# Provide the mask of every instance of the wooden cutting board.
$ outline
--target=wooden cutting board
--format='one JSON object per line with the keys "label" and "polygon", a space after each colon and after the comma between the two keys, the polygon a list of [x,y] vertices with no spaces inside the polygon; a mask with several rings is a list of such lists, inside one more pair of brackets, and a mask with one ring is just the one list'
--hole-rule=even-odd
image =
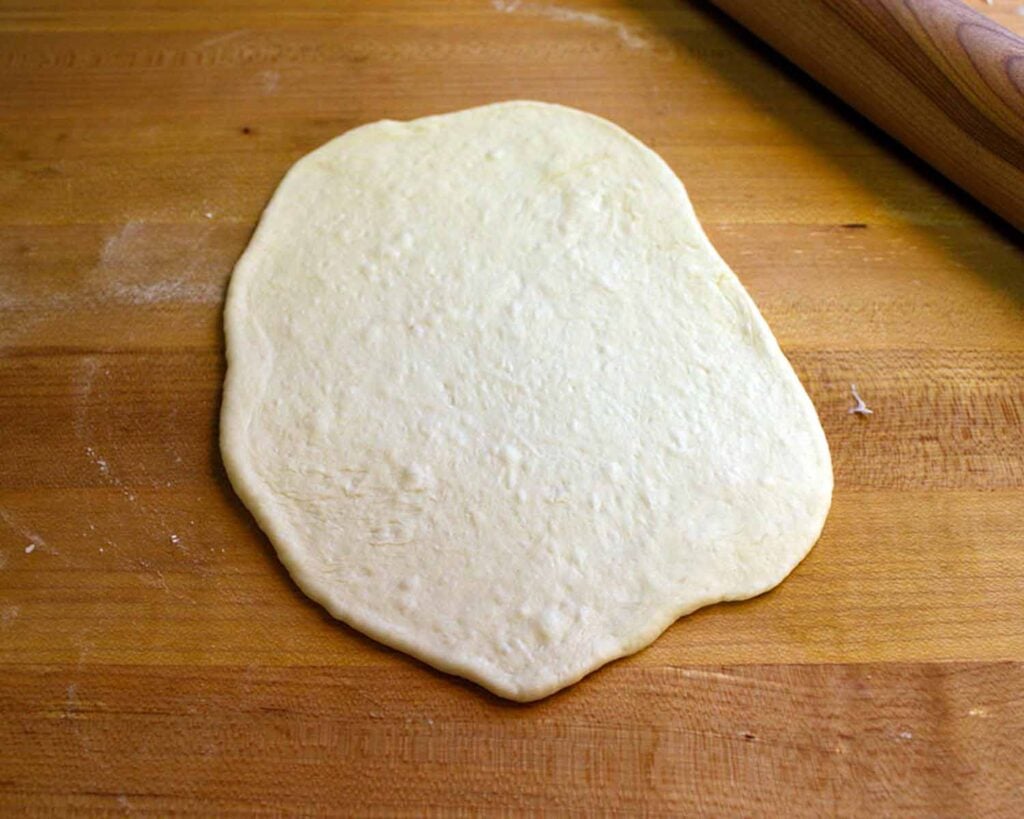
{"label": "wooden cutting board", "polygon": [[[1011,815],[1024,801],[1024,253],[1013,233],[703,3],[682,2],[249,0],[175,9],[166,0],[110,0],[103,4],[5,4],[0,19],[0,813],[66,811],[406,814],[508,812],[800,815]],[[336,134],[379,117],[408,118],[509,98],[538,98],[580,107],[615,120],[660,152],[684,180],[713,241],[758,302],[817,405],[831,444],[837,477],[834,507],[819,546],[780,588],[754,601],[708,608],[675,624],[650,648],[535,706],[513,706],[382,647],[329,618],[296,589],[227,483],[217,451],[217,417],[224,366],[220,314],[225,284],[262,208],[290,163]],[[1020,33],[1024,28],[1016,2],[975,5]],[[848,415],[854,382],[875,414]]]}

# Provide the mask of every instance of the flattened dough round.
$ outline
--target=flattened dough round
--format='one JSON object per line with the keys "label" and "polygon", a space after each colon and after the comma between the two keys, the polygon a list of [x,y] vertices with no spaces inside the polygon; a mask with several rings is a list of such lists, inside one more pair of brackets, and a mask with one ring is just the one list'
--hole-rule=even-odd
{"label": "flattened dough round", "polygon": [[232,277],[225,318],[229,366],[222,415],[222,450],[232,483],[273,543],[298,585],[337,617],[380,641],[517,701],[540,698],[649,643],[679,616],[712,602],[752,597],[777,585],[809,551],[820,532],[831,501],[832,471],[826,440],[811,402],[756,307],[705,237],[679,180],[659,157],[618,126],[576,110],[534,102],[509,102],[408,122],[383,121],[350,131],[300,160],[281,183]]}

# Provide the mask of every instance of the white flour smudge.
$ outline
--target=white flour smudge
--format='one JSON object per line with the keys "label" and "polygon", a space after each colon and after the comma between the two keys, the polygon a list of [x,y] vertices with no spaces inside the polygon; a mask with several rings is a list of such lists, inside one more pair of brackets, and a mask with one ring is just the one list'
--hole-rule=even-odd
{"label": "white flour smudge", "polygon": [[[171,528],[161,507],[149,504],[137,494],[136,487],[140,485],[137,478],[131,484],[120,475],[116,466],[116,457],[114,466],[106,452],[111,451],[117,454],[119,448],[106,426],[98,418],[96,424],[90,414],[101,401],[94,402],[90,399],[97,387],[97,377],[101,374],[110,376],[109,368],[100,368],[100,361],[95,357],[87,356],[82,359],[75,381],[76,396],[73,429],[85,455],[99,474],[104,484],[115,489],[131,504],[133,513],[154,521],[164,533]],[[187,555],[190,551],[179,534],[170,534],[170,542],[178,552]],[[161,573],[155,572],[155,579],[143,580],[149,585],[166,590],[168,584]],[[96,524],[89,520],[85,520],[88,531],[82,534],[91,538],[96,536]],[[113,548],[117,544],[105,537],[102,543]],[[143,571],[153,573],[148,563],[142,565]],[[147,476],[143,478],[150,486],[155,482]],[[103,546],[98,546],[99,553],[105,552]],[[163,483],[170,488],[170,481]]]}
{"label": "white flour smudge", "polygon": [[[149,305],[169,302],[188,303],[218,303],[221,298],[221,287],[213,283],[193,280],[183,274],[157,281],[138,281],[139,271],[145,272],[150,266],[147,257],[153,254],[153,228],[142,221],[131,220],[105,240],[100,256],[98,268],[105,271],[115,271],[121,273],[111,281],[106,275],[97,295],[102,300],[131,305]],[[173,251],[187,266],[198,266],[195,255],[210,232],[210,226],[203,226],[200,237],[175,238]],[[165,236],[162,241],[169,241]]]}
{"label": "white flour smudge", "polygon": [[[133,219],[108,236],[100,248],[97,266],[73,289],[40,293],[27,287],[23,292],[6,288],[0,289],[0,309],[24,311],[18,318],[22,330],[37,322],[47,313],[76,310],[92,306],[113,305],[149,306],[167,303],[218,304],[222,301],[223,285],[208,280],[208,273],[218,265],[205,241],[214,230],[213,225],[203,222],[199,232],[178,232]],[[163,271],[164,277],[154,281],[151,277],[154,270]],[[212,218],[212,211],[206,210],[206,219]]]}
{"label": "white flour smudge", "polygon": [[93,356],[83,356],[80,360],[74,383],[75,392],[74,403],[73,429],[77,438],[81,441],[86,436],[87,428],[88,405],[92,391],[95,377],[99,368],[98,360]]}
{"label": "white flour smudge", "polygon": [[108,484],[116,488],[125,496],[127,500],[134,503],[137,499],[135,493],[119,478],[112,473],[108,462],[105,458],[100,456],[92,446],[85,446],[85,452],[90,461],[96,466],[100,474]]}
{"label": "white flour smudge", "polygon": [[275,70],[266,70],[259,74],[263,92],[268,95],[275,93],[278,87],[280,79],[280,73]]}
{"label": "white flour smudge", "polygon": [[20,613],[20,608],[16,605],[6,605],[0,608],[0,627],[5,629],[10,627],[18,617]]}
{"label": "white flour smudge", "polygon": [[212,304],[219,303],[221,299],[221,287],[211,283],[196,283],[179,278],[149,283],[113,284],[104,289],[106,300],[122,304],[141,305],[148,305],[171,302],[176,303],[191,303]]}
{"label": "white flour smudge", "polygon": [[530,16],[543,17],[560,22],[581,24],[614,32],[625,45],[631,48],[643,48],[649,45],[648,41],[628,26],[595,13],[578,11],[567,7],[526,2],[519,0],[491,0],[492,7],[497,11],[508,14],[519,13]]}
{"label": "white flour smudge", "polygon": [[[142,558],[136,558],[134,562],[139,571],[138,578],[142,584],[150,588],[159,589],[169,594],[170,590],[165,576],[162,570],[153,567],[151,562]],[[175,597],[183,597],[180,595],[175,595]]]}
{"label": "white flour smudge", "polygon": [[250,32],[246,29],[232,31],[205,39],[199,42],[195,47],[201,49],[208,48],[242,37]]}
{"label": "white flour smudge", "polygon": [[72,683],[67,686],[66,691],[65,704],[62,718],[66,719],[75,718],[77,714],[79,706],[77,694],[77,683]]}
{"label": "white flour smudge", "polygon": [[107,267],[116,266],[127,256],[131,256],[143,240],[142,235],[145,231],[145,223],[139,220],[131,220],[126,223],[116,232],[110,235],[105,241],[102,248],[99,261],[99,267]]}
{"label": "white flour smudge", "polygon": [[25,553],[30,554],[37,548],[43,547],[47,546],[46,541],[35,531],[17,523],[13,516],[4,509],[0,509],[0,519],[13,531],[21,537],[30,542],[25,548]]}

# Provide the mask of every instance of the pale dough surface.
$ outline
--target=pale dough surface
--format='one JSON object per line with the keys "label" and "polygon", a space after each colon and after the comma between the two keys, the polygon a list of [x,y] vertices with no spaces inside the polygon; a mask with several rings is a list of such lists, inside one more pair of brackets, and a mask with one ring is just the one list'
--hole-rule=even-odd
{"label": "pale dough surface", "polygon": [[679,616],[716,601],[747,598],[773,588],[800,562],[819,536],[832,496],[829,449],[812,403],[749,296],[704,236],[680,181],[659,157],[614,124],[576,110],[535,102],[510,102],[402,123],[385,121],[352,130],[298,161],[278,188],[232,277],[225,318],[229,366],[222,415],[222,451],[232,481],[300,587],[337,617],[378,640],[514,700],[538,699],[651,642]]}

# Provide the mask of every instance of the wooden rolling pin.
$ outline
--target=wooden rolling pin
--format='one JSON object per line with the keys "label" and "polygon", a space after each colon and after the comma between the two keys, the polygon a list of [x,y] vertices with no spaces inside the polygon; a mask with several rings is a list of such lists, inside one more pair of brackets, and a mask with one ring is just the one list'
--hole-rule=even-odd
{"label": "wooden rolling pin", "polygon": [[715,4],[1009,222],[1024,232],[1024,40],[955,0],[712,0]]}

